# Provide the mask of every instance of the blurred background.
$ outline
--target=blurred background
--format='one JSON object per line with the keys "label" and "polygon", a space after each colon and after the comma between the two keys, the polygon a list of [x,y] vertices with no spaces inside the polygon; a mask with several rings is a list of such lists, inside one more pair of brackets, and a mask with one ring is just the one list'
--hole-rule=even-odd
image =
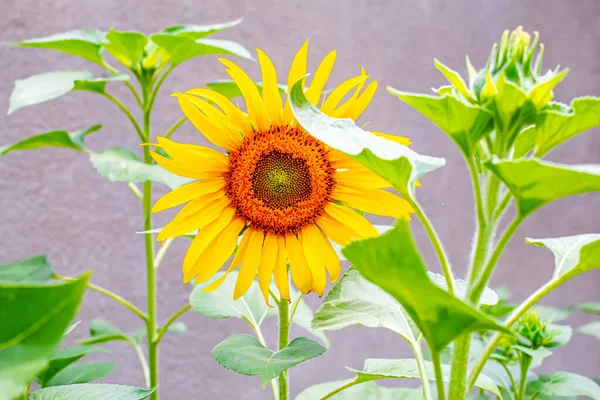
{"label": "blurred background", "polygon": [[[484,65],[491,47],[503,31],[522,25],[527,32],[539,31],[546,46],[544,69],[562,65],[571,71],[556,92],[556,100],[568,103],[573,96],[600,95],[600,2],[595,0],[570,2],[557,0],[524,1],[364,0],[345,1],[107,0],[3,0],[0,5],[0,41],[15,41],[83,28],[138,30],[148,34],[173,24],[210,24],[244,17],[243,24],[215,36],[235,40],[252,50],[258,46],[269,55],[284,78],[293,57],[305,39],[310,38],[309,71],[313,71],[327,51],[339,50],[330,86],[359,73],[362,64],[373,79],[380,81],[380,88],[363,119],[372,129],[410,137],[417,153],[447,158],[447,167],[427,176],[419,190],[421,202],[440,234],[458,276],[464,276],[474,226],[473,203],[467,169],[452,142],[430,122],[384,90],[387,85],[407,91],[425,92],[446,82],[433,65],[433,57],[465,75],[464,56],[468,54],[477,69]],[[84,154],[60,148],[9,154],[0,158],[0,264],[45,253],[61,275],[74,275],[83,270],[93,270],[93,282],[123,295],[145,309],[145,275],[143,237],[134,233],[143,229],[139,202],[124,184],[110,183],[97,174]],[[217,365],[210,355],[211,348],[231,334],[251,331],[243,320],[210,320],[190,312],[182,317],[189,329],[184,335],[167,335],[161,347],[161,389],[164,399],[195,398],[271,398],[270,389],[263,391],[258,378],[238,375]],[[521,225],[493,278],[492,286],[508,285],[515,301],[524,299],[551,276],[554,264],[551,252],[525,244],[524,237],[553,237],[600,231],[600,195],[594,194],[560,200],[546,207]],[[75,92],[53,101],[23,109],[8,117],[0,115],[0,145],[12,143],[31,135],[55,129],[79,130],[101,122],[105,127],[87,139],[90,147],[98,151],[117,144],[136,149],[139,140],[125,117],[111,102],[87,92]],[[387,331],[357,327],[327,334],[333,343],[323,356],[295,367],[290,377],[293,395],[312,384],[351,377],[345,366],[360,368],[365,358],[401,358],[411,354],[401,338]],[[14,81],[42,72],[65,69],[104,73],[99,67],[78,58],[55,52],[2,46],[0,50],[0,110],[6,110]],[[195,58],[179,67],[164,83],[152,124],[153,135],[160,135],[183,114],[169,93],[202,86],[207,81],[228,78],[215,56]],[[181,283],[180,267],[188,239],[177,239],[159,270],[159,307],[162,320],[186,303],[190,289]],[[594,377],[600,376],[599,343],[590,336],[576,335],[570,344],[557,350],[541,370],[566,370]],[[75,336],[83,337],[92,317],[102,316],[126,330],[136,331],[139,322],[113,301],[89,291],[79,317],[83,321]],[[563,307],[600,299],[600,270],[569,282],[544,300],[544,304]],[[568,163],[600,163],[600,132],[597,128],[556,149],[548,159]],[[144,381],[133,350],[125,344],[109,345],[115,354],[100,358],[118,359],[119,369],[105,381],[142,386]],[[418,223],[413,223],[417,238],[431,269],[439,271],[435,256]],[[189,122],[176,133],[175,140],[206,143]],[[257,63],[236,59],[256,80],[261,80]],[[577,327],[591,318],[575,310],[568,322]],[[275,344],[275,319],[265,326],[267,343]],[[114,84],[113,91],[133,105],[129,92]],[[313,294],[307,298],[314,310],[320,300]],[[156,226],[162,226],[169,215],[158,215]],[[292,337],[305,333],[292,330]],[[155,195],[165,193],[161,186]]]}

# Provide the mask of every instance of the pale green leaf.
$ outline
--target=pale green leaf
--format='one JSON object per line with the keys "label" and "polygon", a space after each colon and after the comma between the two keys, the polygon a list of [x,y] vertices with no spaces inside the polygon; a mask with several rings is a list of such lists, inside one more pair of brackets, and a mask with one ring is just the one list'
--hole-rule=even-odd
{"label": "pale green leaf", "polygon": [[594,337],[600,340],[600,322],[596,321],[582,326],[578,328],[577,327],[577,332],[589,335]]}
{"label": "pale green leaf", "polygon": [[422,114],[436,125],[454,141],[464,154],[469,155],[473,153],[475,144],[492,130],[493,126],[492,114],[486,110],[476,105],[466,103],[453,96],[447,96],[439,97],[427,95],[404,92],[388,87],[388,92],[405,102]]}
{"label": "pale green leaf", "polygon": [[46,383],[45,387],[87,383],[106,377],[116,370],[118,364],[110,362],[101,362],[97,363],[88,363],[72,364],[66,367],[59,372]]}
{"label": "pale green leaf", "polygon": [[149,165],[142,162],[138,159],[137,155],[130,150],[120,147],[112,147],[102,152],[90,154],[90,159],[94,167],[98,173],[110,181],[117,182],[125,182],[140,183],[148,180],[164,184],[174,189],[186,183],[192,182],[189,178],[184,178],[171,173],[158,165]]}
{"label": "pale green leaf", "polygon": [[233,55],[248,59],[253,59],[248,50],[238,43],[233,41],[217,39],[201,39],[195,40],[188,37],[168,34],[156,34],[151,36],[151,40],[168,53],[173,65],[177,65],[194,57],[209,55]]}
{"label": "pale green leaf", "polygon": [[521,158],[526,156],[530,151],[534,150],[536,143],[536,126],[530,126],[530,127],[523,129],[517,136],[514,144],[513,157],[515,159]]}
{"label": "pale green leaf", "polygon": [[64,130],[51,131],[29,137],[12,145],[0,146],[0,155],[4,155],[13,151],[18,151],[31,150],[46,147],[58,147],[67,148],[79,151],[85,151],[84,147],[84,140],[86,136],[101,129],[101,125],[95,125],[85,130],[72,132],[68,132]]}
{"label": "pale green leaf", "polygon": [[69,326],[66,330],[64,334],[64,336],[65,336],[72,332],[81,322],[82,321],[77,321]]}
{"label": "pale green leaf", "polygon": [[545,343],[543,347],[549,348],[553,348],[563,346],[567,344],[570,340],[572,336],[573,332],[572,328],[567,325],[549,324],[547,328],[548,333],[553,337],[549,343]]}
{"label": "pale green leaf", "polygon": [[600,191],[600,165],[565,165],[548,162],[537,159],[499,160],[495,157],[490,161],[484,164],[505,183],[515,198],[518,212],[523,216],[529,215],[544,205],[561,198],[569,196],[591,192]]}
{"label": "pale green leaf", "polygon": [[0,265],[0,282],[17,282],[22,283],[41,282],[45,282],[51,279],[52,271],[50,264],[48,263],[46,255],[39,255],[41,256],[32,257],[24,260],[20,260],[6,265]]}
{"label": "pale green leaf", "polygon": [[107,349],[101,347],[85,346],[74,346],[76,347],[63,348],[59,349],[50,357],[48,367],[37,376],[38,381],[42,387],[49,386],[48,383],[55,375],[68,366],[77,361],[86,355],[92,353],[96,353],[100,352],[109,353]]}
{"label": "pale green leaf", "polygon": [[[236,83],[232,80],[224,80],[226,79],[207,83],[206,82],[206,86],[210,89],[219,93],[230,99],[233,98],[242,97],[242,93]],[[287,86],[282,84],[278,84],[278,89],[281,95],[285,95],[287,92]],[[262,95],[262,82],[255,82],[260,94]]]}
{"label": "pale green leaf", "polygon": [[235,20],[222,23],[203,25],[174,25],[164,29],[160,32],[162,33],[188,37],[194,39],[200,39],[221,31],[239,25],[243,21],[243,17]]}
{"label": "pale green leaf", "polygon": [[136,342],[134,336],[124,333],[118,328],[102,318],[96,318],[90,322],[90,337],[79,341],[79,343],[85,346],[96,344],[100,344],[112,341],[124,341],[132,343]]}
{"label": "pale green leaf", "polygon": [[475,99],[462,78],[457,72],[451,69],[435,58],[434,61],[436,67],[456,89],[464,98],[470,101],[475,101]]}
{"label": "pale green leaf", "polygon": [[299,337],[293,340],[282,350],[275,352],[265,347],[253,336],[240,334],[236,334],[229,337],[215,347],[211,354],[219,364],[240,374],[252,376],[259,375],[264,387],[271,380],[284,371],[300,363],[321,355],[326,349],[316,342],[303,337]]}
{"label": "pale green leaf", "polygon": [[[498,304],[499,298],[495,291],[487,287],[483,290],[479,304],[486,306],[492,306]],[[466,298],[466,295],[468,283],[461,279],[453,279],[454,286],[454,293],[456,297],[461,298]],[[446,277],[440,274],[435,273],[428,271],[428,275],[432,282],[447,291],[448,290]]]}
{"label": "pale green leaf", "polygon": [[585,396],[596,400],[600,399],[600,386],[592,380],[586,377],[574,373],[566,372],[555,372],[548,375],[541,375],[537,381],[529,382],[527,386],[527,394],[532,395],[539,392],[542,399],[546,396],[557,396],[561,397],[580,396]]}
{"label": "pale green leaf", "polygon": [[395,228],[376,238],[352,242],[343,249],[344,255],[363,276],[383,289],[401,303],[406,311],[419,328],[432,350],[440,351],[457,337],[475,330],[497,330],[506,332],[506,330],[491,319],[433,283],[429,278],[424,264],[415,244],[408,223],[404,220],[399,220]]}
{"label": "pale green leaf", "polygon": [[104,39],[104,33],[97,30],[91,30],[78,30],[55,34],[50,36],[32,39],[14,43],[14,45],[23,47],[47,49],[58,51],[81,57],[95,63],[102,65],[103,61],[101,54],[101,43]]}
{"label": "pale green leaf", "polygon": [[11,399],[21,395],[38,374],[47,367],[49,359],[62,339],[65,331],[74,317],[81,301],[89,277],[87,273],[71,283],[49,284],[34,283],[29,285],[13,283],[0,283],[0,318],[2,325],[0,332],[0,392],[6,398]]}
{"label": "pale green leaf", "polygon": [[183,333],[187,332],[187,327],[184,322],[178,321],[169,326],[167,330],[167,332],[176,333]]}
{"label": "pale green leaf", "polygon": [[568,74],[568,69],[563,70],[558,73],[550,73],[546,76],[542,77],[541,81],[537,82],[535,86],[528,92],[528,97],[533,103],[537,108],[541,108],[547,105],[553,98],[553,90],[564,78]]}
{"label": "pale green leaf", "polygon": [[530,238],[526,239],[527,243],[548,248],[554,254],[555,260],[555,270],[553,276],[557,278],[566,274],[574,276],[589,270],[595,269],[600,267],[600,234],[586,234],[580,235],[557,238],[536,239]]}
{"label": "pale green leaf", "polygon": [[533,359],[534,365],[540,365],[543,360],[548,357],[552,355],[552,351],[549,350],[543,347],[541,347],[534,349],[520,345],[514,345],[513,348],[514,349],[529,356]]}
{"label": "pale green leaf", "polygon": [[580,309],[585,312],[594,314],[599,315],[600,315],[600,302],[589,302],[587,303],[581,304],[577,306]]}
{"label": "pale green leaf", "polygon": [[546,154],[559,145],[583,132],[600,125],[600,98],[590,97],[581,97],[573,100],[569,109],[565,110],[555,110],[551,109],[539,114],[535,127],[532,128],[535,135],[536,148],[535,152],[536,156],[541,157]]}
{"label": "pale green leaf", "polygon": [[526,126],[534,123],[537,113],[536,107],[523,91],[516,85],[506,79],[503,73],[496,82],[498,93],[493,99],[493,108],[496,115],[495,122],[500,133],[505,136],[505,140],[508,146],[512,147],[516,139],[519,132]]}
{"label": "pale green leaf", "polygon": [[[363,382],[380,379],[400,379],[404,378],[415,379],[420,379],[420,375],[416,359],[366,359],[362,370],[347,368],[350,371],[356,373],[358,380]],[[488,377],[484,375],[480,375],[476,381],[475,386],[491,393],[499,395],[499,390],[495,383]],[[425,361],[425,367],[429,380],[435,380],[434,364],[429,361]],[[450,381],[450,365],[442,365],[442,378],[446,383]]]}
{"label": "pale green leaf", "polygon": [[128,68],[134,70],[138,69],[142,56],[144,53],[146,44],[148,43],[148,38],[140,32],[127,32],[111,29],[106,35],[105,40],[102,44],[102,47],[118,61],[120,62]]}
{"label": "pale green leaf", "polygon": [[[336,394],[328,399],[333,400],[423,400],[423,394],[422,389],[408,388],[390,388],[378,386],[375,382],[365,382],[350,387]],[[327,394],[338,388],[351,382],[350,380],[343,380],[323,383],[312,386],[302,391],[294,400],[319,400]]]}
{"label": "pale green leaf", "polygon": [[289,97],[296,120],[310,134],[334,149],[338,150],[372,170],[390,182],[402,195],[411,196],[414,184],[419,179],[427,173],[437,169],[446,164],[444,159],[419,155],[407,147],[400,144],[372,134],[357,127],[351,119],[339,119],[331,118],[324,114],[307,100],[303,92],[300,80],[292,87]]}
{"label": "pale green leaf", "polygon": [[560,308],[541,305],[534,305],[532,309],[543,321],[552,322],[559,322],[564,320],[568,318],[571,314],[572,310],[568,308]]}
{"label": "pale green leaf", "polygon": [[355,268],[350,268],[335,285],[325,298],[313,318],[312,325],[314,329],[331,330],[339,330],[351,325],[360,325],[373,328],[387,328],[399,334],[409,342],[415,342],[415,338],[403,309],[396,300],[380,288],[362,277]]}
{"label": "pale green leaf", "polygon": [[144,399],[154,392],[158,388],[145,389],[129,386],[110,384],[78,384],[74,385],[59,386],[42,389],[37,390],[30,395],[29,400],[140,400]]}

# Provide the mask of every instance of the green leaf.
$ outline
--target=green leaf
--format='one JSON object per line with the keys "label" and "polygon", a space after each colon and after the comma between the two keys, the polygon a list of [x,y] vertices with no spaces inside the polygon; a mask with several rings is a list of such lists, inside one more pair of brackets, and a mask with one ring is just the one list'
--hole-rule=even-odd
{"label": "green leaf", "polygon": [[582,326],[578,328],[577,327],[577,332],[589,335],[594,337],[600,340],[600,322],[596,321]]}
{"label": "green leaf", "polygon": [[109,375],[117,369],[117,364],[110,362],[101,362],[97,363],[91,363],[71,364],[56,374],[45,386],[48,387],[75,384],[79,384],[88,383],[105,377]]}
{"label": "green leaf", "polygon": [[378,237],[349,243],[343,250],[345,256],[363,276],[383,289],[395,298],[404,308],[419,328],[431,349],[439,352],[457,337],[475,330],[488,330],[508,331],[491,319],[442,289],[430,280],[409,228],[408,223],[404,220],[399,220],[395,228]]}
{"label": "green leaf", "polygon": [[[350,371],[356,373],[357,380],[365,382],[373,380],[390,378],[395,379],[409,378],[416,379],[420,379],[420,376],[416,359],[367,359],[362,370],[347,368]],[[499,390],[495,383],[488,377],[484,375],[480,375],[476,381],[475,386],[494,394],[500,395]],[[425,361],[425,367],[429,379],[433,381],[435,378],[434,364],[429,361]],[[450,365],[442,365],[442,377],[445,383],[450,381]]]}
{"label": "green leaf", "polygon": [[162,33],[175,35],[188,37],[194,39],[200,39],[221,31],[239,25],[243,21],[243,17],[235,20],[222,23],[206,25],[174,25],[164,29],[160,32]]}
{"label": "green leaf", "polygon": [[282,350],[275,352],[265,347],[253,336],[241,334],[236,334],[229,337],[219,344],[212,350],[211,355],[219,364],[240,374],[252,376],[260,375],[263,387],[271,380],[284,371],[300,363],[321,355],[326,349],[316,342],[303,337],[299,337],[293,340]]}
{"label": "green leaf", "polygon": [[476,143],[493,129],[493,121],[491,113],[479,106],[466,103],[453,96],[447,96],[439,97],[427,95],[404,92],[388,87],[387,89],[389,93],[396,96],[422,114],[436,125],[449,136],[457,145],[465,155],[472,155]]}
{"label": "green leaf", "polygon": [[549,348],[554,348],[566,345],[570,341],[573,332],[571,327],[566,325],[550,324],[547,328],[548,332],[553,336],[551,342],[544,344],[544,347]]}
{"label": "green leaf", "polygon": [[546,358],[552,355],[552,351],[542,347],[536,349],[532,349],[524,346],[518,345],[513,346],[514,349],[531,357],[534,361],[535,365],[541,365],[542,361]]}
{"label": "green leaf", "polygon": [[289,96],[295,118],[307,132],[329,146],[342,152],[358,162],[364,165],[390,182],[404,196],[411,197],[414,183],[427,173],[439,168],[445,164],[445,159],[422,156],[400,144],[372,134],[359,128],[349,119],[339,119],[331,118],[321,112],[305,98],[300,80],[293,85]]}
{"label": "green leaf", "polygon": [[[206,83],[206,86],[210,89],[219,93],[230,99],[233,98],[242,97],[241,91],[237,85],[233,80],[224,80],[226,79],[212,82]],[[285,95],[287,92],[287,85],[282,84],[278,84],[278,89],[280,94]],[[255,82],[260,94],[262,95],[262,82]]]}
{"label": "green leaf", "polygon": [[528,383],[527,388],[527,394],[532,395],[539,392],[542,398],[545,396],[557,396],[561,397],[578,396],[586,396],[596,400],[600,399],[600,386],[592,380],[586,377],[574,373],[566,372],[555,372],[548,375],[541,375],[538,380]]}
{"label": "green leaf", "polygon": [[183,333],[187,332],[187,327],[184,322],[178,321],[169,326],[167,330],[167,332],[174,333]]}
{"label": "green leaf", "polygon": [[547,162],[539,159],[499,160],[495,157],[490,161],[484,164],[505,183],[515,198],[518,212],[523,216],[527,216],[546,204],[563,197],[592,192],[600,190],[600,165],[565,165]]}
{"label": "green leaf", "polygon": [[112,81],[121,81],[129,79],[128,75],[117,74],[106,77],[94,78],[91,73],[79,71],[55,71],[34,75],[24,79],[15,81],[15,87],[10,97],[8,114],[11,114],[20,108],[52,100],[64,95],[74,90],[85,90],[103,93],[107,82]]}
{"label": "green leaf", "polygon": [[37,390],[30,395],[29,400],[141,400],[146,398],[156,390],[157,386],[150,389],[145,389],[129,386],[110,384],[79,384],[73,385],[58,386]]}
{"label": "green leaf", "polygon": [[512,147],[518,134],[524,126],[534,124],[537,113],[536,106],[519,87],[506,79],[503,73],[497,81],[498,94],[494,96],[494,100],[490,107],[492,107],[496,115],[495,122],[498,126],[498,130],[504,135],[506,135],[506,142],[509,147]]}
{"label": "green leaf", "polygon": [[600,267],[600,234],[585,234],[573,236],[557,238],[536,239],[530,238],[526,239],[527,243],[548,248],[555,255],[555,269],[553,277],[557,278],[567,274],[571,276],[575,276],[587,271]]}
{"label": "green leaf", "polygon": [[191,179],[180,177],[167,171],[158,165],[149,165],[140,161],[135,153],[123,147],[112,147],[102,152],[90,154],[90,159],[94,167],[98,173],[110,181],[117,182],[130,182],[139,183],[149,180],[155,182],[163,183],[173,189],[191,181]]}
{"label": "green leaf", "polygon": [[103,65],[103,61],[101,53],[101,43],[104,39],[104,33],[97,30],[74,30],[45,37],[32,39],[14,43],[13,45],[24,47],[54,50],[81,57],[97,64]]}
{"label": "green leaf", "polygon": [[[315,337],[327,348],[329,345],[329,340],[323,331],[312,328],[313,313],[312,309],[308,305],[303,299],[301,299],[294,314],[292,323],[303,329]],[[294,299],[300,294],[291,288],[290,287],[290,292]]]}
{"label": "green leaf", "polygon": [[600,315],[600,302],[589,302],[587,303],[581,304],[577,306],[580,309],[585,312],[590,313],[597,315]]}
{"label": "green leaf", "polygon": [[[375,382],[365,382],[348,388],[330,397],[331,400],[355,400],[359,399],[386,400],[423,400],[423,394],[422,389],[404,388],[390,388],[378,386]],[[327,394],[340,387],[351,382],[350,380],[343,380],[323,383],[312,386],[302,391],[294,400],[319,400]]]}
{"label": "green leaf", "polygon": [[384,291],[361,276],[356,269],[350,268],[335,285],[325,298],[313,318],[312,325],[313,329],[334,330],[339,330],[351,325],[357,324],[373,328],[387,328],[399,334],[409,342],[414,343],[415,339],[409,323],[404,311],[398,302]]}
{"label": "green leaf", "polygon": [[155,44],[162,48],[168,53],[174,67],[175,66],[194,57],[209,55],[233,55],[252,60],[253,59],[248,50],[238,43],[233,41],[217,39],[201,39],[195,40],[185,36],[179,36],[168,34],[155,34],[150,37]]}
{"label": "green leaf", "polygon": [[568,68],[557,73],[550,73],[545,75],[541,81],[536,82],[536,85],[528,92],[528,97],[533,103],[537,108],[541,108],[547,105],[553,97],[553,93],[552,91],[564,78],[568,72]]}
{"label": "green leaf", "polygon": [[442,63],[435,59],[434,58],[434,62],[436,67],[456,89],[464,98],[470,101],[476,101],[476,100],[469,90],[466,84],[460,75],[455,71],[446,66]]}
{"label": "green leaf", "polygon": [[118,31],[111,29],[106,35],[106,40],[102,44],[103,48],[117,60],[130,69],[137,70],[146,46],[148,42],[148,38],[140,32],[130,32]]}
{"label": "green leaf", "polygon": [[572,311],[571,309],[559,308],[547,306],[539,305],[535,305],[532,309],[543,321],[554,322],[558,322],[562,321],[566,319],[571,315]]}
{"label": "green leaf", "polygon": [[536,137],[536,133],[535,126],[531,126],[524,129],[517,135],[514,145],[513,158],[516,159],[524,157],[531,151],[535,148]]}
{"label": "green leaf", "polygon": [[22,283],[41,282],[45,282],[51,279],[52,271],[50,264],[48,263],[46,255],[38,256],[4,265],[0,265],[0,282],[17,282]]}
{"label": "green leaf", "polygon": [[600,125],[600,98],[588,97],[581,97],[573,100],[569,110],[549,110],[542,113],[538,116],[535,126],[531,128],[535,135],[536,148],[535,155],[541,157],[546,154],[559,145],[585,131]]}
{"label": "green leaf", "polygon": [[118,328],[102,318],[96,318],[90,322],[90,337],[79,341],[80,344],[86,346],[96,344],[100,344],[112,341],[126,341],[130,343],[138,343],[134,336],[124,333]]}
{"label": "green leaf", "polygon": [[64,336],[65,336],[72,332],[81,322],[82,321],[77,321],[69,326],[66,330],[64,334]]}
{"label": "green leaf", "polygon": [[89,275],[85,274],[73,282],[57,284],[32,284],[0,283],[0,318],[2,325],[0,332],[0,380],[1,392],[4,397],[10,399],[20,396],[40,372],[46,368],[49,358],[63,338],[63,334],[74,317],[81,301]]}
{"label": "green leaf", "polygon": [[[486,287],[483,292],[479,303],[484,306],[492,306],[498,303],[499,298],[495,291],[487,287]],[[456,297],[461,298],[466,298],[467,286],[468,286],[467,282],[461,279],[453,279],[454,287],[454,293]],[[426,272],[433,283],[447,291],[447,282],[445,276],[429,271]]]}
{"label": "green leaf", "polygon": [[55,375],[65,368],[88,354],[101,352],[110,353],[107,349],[101,347],[83,346],[74,346],[76,347],[63,348],[56,351],[50,358],[48,367],[38,375],[37,379],[42,387],[49,386],[48,383]]}
{"label": "green leaf", "polygon": [[86,151],[83,146],[86,136],[101,129],[101,125],[95,125],[83,131],[68,132],[64,130],[51,131],[28,137],[28,138],[11,145],[5,146],[0,146],[0,155],[4,155],[13,151],[18,151],[31,150],[46,147],[58,147],[67,148],[79,151]]}

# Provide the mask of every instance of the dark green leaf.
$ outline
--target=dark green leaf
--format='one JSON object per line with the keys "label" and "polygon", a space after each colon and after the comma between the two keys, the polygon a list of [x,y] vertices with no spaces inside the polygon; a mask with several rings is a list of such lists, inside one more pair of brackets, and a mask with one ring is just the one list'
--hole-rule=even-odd
{"label": "dark green leaf", "polygon": [[[242,97],[242,93],[236,83],[232,80],[219,80],[212,82],[206,83],[206,86],[210,89],[219,93],[230,99],[233,98]],[[287,92],[287,86],[282,84],[278,85],[279,92],[284,96]],[[260,94],[262,94],[262,82],[255,82]]]}
{"label": "dark green leaf", "polygon": [[83,90],[96,92],[101,94],[105,93],[106,83],[114,81],[124,81],[129,80],[129,76],[125,74],[116,74],[106,77],[96,78],[92,78],[84,80],[75,80],[74,90]]}
{"label": "dark green leaf", "polygon": [[172,63],[174,66],[195,57],[215,54],[222,55],[232,55],[252,59],[251,54],[240,44],[232,41],[216,39],[201,39],[195,40],[185,36],[180,36],[168,34],[156,34],[151,36],[151,40],[166,51],[169,55]]}
{"label": "dark green leaf", "polygon": [[42,389],[37,390],[30,395],[29,400],[140,400],[144,399],[154,392],[158,388],[144,389],[128,386],[109,384],[78,384],[74,385],[59,386]]}
{"label": "dark green leaf", "polygon": [[[402,388],[388,388],[379,386],[374,382],[365,382],[350,387],[330,397],[331,400],[411,400],[423,400],[423,394],[422,389]],[[336,381],[318,384],[308,388],[301,392],[294,400],[319,400],[327,394],[344,385],[351,382],[349,379],[342,381]]]}
{"label": "dark green leaf", "polygon": [[395,228],[376,238],[352,242],[344,248],[343,252],[346,257],[363,276],[383,289],[399,301],[419,328],[431,348],[439,352],[457,337],[475,330],[495,330],[507,332],[494,321],[431,282],[410,231],[408,223],[404,220],[399,220]]}
{"label": "dark green leaf", "polygon": [[47,382],[46,387],[88,383],[105,377],[109,375],[117,369],[117,364],[110,362],[101,362],[99,363],[87,363],[71,364],[59,372],[51,379]]}
{"label": "dark green leaf", "polygon": [[595,269],[600,267],[600,234],[586,234],[573,236],[557,238],[538,239],[526,238],[527,243],[548,248],[555,255],[555,269],[553,277],[557,278],[567,274],[574,276],[589,270]]}
{"label": "dark green leaf", "polygon": [[101,128],[101,125],[95,125],[85,130],[81,131],[69,132],[61,130],[47,132],[29,137],[12,145],[9,145],[0,147],[0,155],[4,155],[13,151],[18,151],[31,150],[46,147],[59,147],[68,148],[79,151],[86,151],[83,147],[86,136],[97,131]]}
{"label": "dark green leaf", "polygon": [[211,354],[219,364],[238,373],[251,376],[260,375],[264,387],[271,380],[284,371],[300,363],[321,355],[326,349],[316,342],[303,337],[295,338],[282,350],[275,352],[265,347],[253,336],[240,334],[236,334],[229,337],[215,347]]}
{"label": "dark green leaf", "polygon": [[590,302],[582,304],[581,303],[578,307],[578,308],[585,312],[594,314],[599,315],[600,315],[600,302]]}
{"label": "dark green leaf", "polygon": [[136,70],[138,67],[146,45],[148,41],[147,37],[141,33],[137,32],[130,32],[118,31],[111,29],[106,35],[106,39],[102,44],[105,50],[129,69]]}
{"label": "dark green leaf", "polygon": [[46,255],[38,256],[23,260],[18,261],[5,265],[0,265],[0,282],[18,282],[22,283],[31,282],[45,282],[51,279],[52,271],[50,264],[48,263]]}
{"label": "dark green leaf", "polygon": [[516,200],[518,212],[523,216],[529,215],[546,204],[564,197],[591,192],[600,191],[600,165],[564,165],[547,162],[538,159],[502,160],[495,158],[484,164],[507,185]]}
{"label": "dark green leaf", "polygon": [[557,146],[585,131],[600,125],[600,98],[588,97],[581,97],[573,100],[569,110],[549,110],[540,114],[533,129],[535,133],[536,148],[535,155],[541,157],[549,152]]}
{"label": "dark green leaf", "polygon": [[557,396],[561,397],[578,396],[586,396],[596,400],[600,399],[600,386],[592,380],[586,377],[574,373],[566,372],[555,372],[548,375],[540,375],[539,380],[528,383],[527,388],[527,393],[531,395],[540,392],[542,399],[545,396]]}
{"label": "dark green leaf", "polygon": [[164,29],[161,33],[184,36],[194,39],[200,39],[221,31],[238,25],[243,21],[243,17],[239,19],[223,23],[204,25],[174,25]]}
{"label": "dark green leaf", "polygon": [[180,177],[167,171],[158,165],[149,165],[144,163],[139,160],[135,153],[125,148],[119,147],[113,147],[99,153],[92,153],[90,159],[93,165],[100,175],[111,181],[140,183],[149,180],[155,182],[163,183],[173,189],[191,181],[191,179]]}
{"label": "dark green leaf", "polygon": [[101,43],[104,39],[104,33],[97,30],[76,30],[52,35],[45,37],[32,39],[14,43],[14,45],[24,47],[48,49],[59,51],[81,57],[98,64],[103,65],[103,60],[101,54]]}
{"label": "dark green leaf", "polygon": [[443,131],[454,141],[464,154],[469,155],[473,153],[474,145],[493,129],[493,122],[491,113],[484,109],[476,105],[469,104],[452,96],[437,97],[428,95],[403,92],[388,87],[388,91],[402,100],[414,108],[435,124]]}
{"label": "dark green leaf", "polygon": [[[419,379],[420,376],[416,359],[367,359],[362,370],[347,368],[350,371],[356,373],[358,380],[364,382],[372,380],[391,378],[395,379],[410,378]],[[497,387],[490,378],[484,375],[480,375],[474,385],[486,391],[499,395],[499,391]],[[435,380],[435,375],[434,366],[432,362],[426,361],[425,366],[429,380]],[[445,383],[450,381],[450,365],[442,365],[442,377]]]}
{"label": "dark green leaf", "polygon": [[50,358],[48,367],[38,375],[37,379],[42,387],[49,386],[48,383],[55,375],[68,366],[90,353],[104,352],[109,354],[109,351],[102,347],[82,346],[77,346],[75,347],[63,348],[56,351]]}
{"label": "dark green leaf", "polygon": [[358,162],[364,165],[390,182],[403,196],[412,197],[413,184],[427,173],[439,168],[445,164],[445,159],[422,156],[400,144],[372,134],[359,128],[350,119],[333,119],[322,113],[305,98],[300,80],[292,88],[289,96],[295,118],[306,131],[329,146],[342,152]]}
{"label": "dark green leaf", "polygon": [[2,325],[0,332],[0,382],[2,382],[2,395],[9,399],[20,396],[39,373],[47,367],[49,358],[63,338],[64,333],[77,311],[83,295],[89,275],[87,274],[72,282],[57,284],[32,284],[0,283],[0,318]]}
{"label": "dark green leaf", "polygon": [[600,322],[596,321],[582,326],[578,328],[577,327],[577,332],[589,335],[594,337],[600,340]]}

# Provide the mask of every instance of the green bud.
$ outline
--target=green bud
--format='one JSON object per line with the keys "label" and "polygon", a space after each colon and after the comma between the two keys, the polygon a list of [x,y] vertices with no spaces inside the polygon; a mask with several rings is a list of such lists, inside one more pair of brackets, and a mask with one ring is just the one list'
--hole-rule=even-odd
{"label": "green bud", "polygon": [[513,330],[516,334],[527,340],[528,343],[520,343],[520,344],[535,350],[541,347],[544,347],[552,343],[553,340],[559,332],[553,329],[549,328],[550,321],[543,320],[535,311],[530,311],[521,317],[515,326]]}

